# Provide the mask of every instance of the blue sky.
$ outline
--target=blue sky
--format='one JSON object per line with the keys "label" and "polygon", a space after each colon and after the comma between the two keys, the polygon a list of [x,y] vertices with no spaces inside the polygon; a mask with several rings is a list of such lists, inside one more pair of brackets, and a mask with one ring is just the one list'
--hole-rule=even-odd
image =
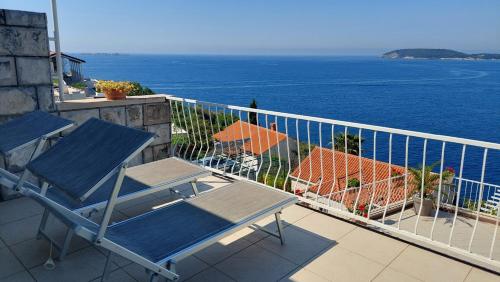
{"label": "blue sky", "polygon": [[[418,47],[429,48],[447,48],[470,52],[484,51],[500,53],[500,1],[496,0],[416,0],[412,1],[392,0],[339,1],[331,0],[252,0],[245,1],[227,0],[113,0],[87,0],[83,1],[59,0],[58,4],[63,51],[72,52],[170,53],[185,54],[280,54],[355,55],[376,54],[393,49]],[[50,0],[0,0],[0,8],[50,12]]]}

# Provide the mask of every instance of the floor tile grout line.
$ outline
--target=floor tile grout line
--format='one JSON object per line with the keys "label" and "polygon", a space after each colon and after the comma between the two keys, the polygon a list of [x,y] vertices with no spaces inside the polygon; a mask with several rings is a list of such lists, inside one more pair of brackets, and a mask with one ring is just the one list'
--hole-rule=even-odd
{"label": "floor tile grout line", "polygon": [[[259,239],[254,242],[248,241],[250,240],[244,239],[251,243],[249,246],[245,247],[238,251],[225,258],[217,263],[212,265],[208,264],[214,267],[219,264],[229,259],[230,258],[246,249],[250,248],[250,247],[255,245],[258,247],[262,248],[258,245],[256,244],[267,238],[271,236],[272,235],[265,234],[267,235]],[[305,215],[299,219],[288,225],[283,228],[285,229],[302,219],[313,213],[308,213],[310,214]],[[277,255],[281,258],[282,258],[295,265],[299,265],[298,264],[292,261],[291,261],[287,258],[285,258],[280,255]],[[271,251],[266,248],[263,248],[263,249],[270,252],[274,254],[276,254],[275,252]],[[258,230],[253,230],[253,232],[258,232]],[[221,269],[216,268],[219,270]],[[203,260],[202,260],[202,261],[206,262]],[[245,238],[240,238],[243,239]]]}
{"label": "floor tile grout line", "polygon": [[339,238],[334,241],[338,241],[337,242],[340,240],[353,232],[355,232],[353,231],[359,228],[359,227],[354,225],[354,228],[347,232],[343,235],[339,237]]}
{"label": "floor tile grout line", "polygon": [[[370,281],[373,281],[393,263],[397,258],[401,256],[401,255],[409,246],[410,245],[406,245],[399,253],[384,266],[383,269],[378,272]],[[414,278],[413,276],[409,275],[410,276],[413,278]],[[405,272],[404,274],[406,274]],[[420,280],[419,278],[418,280]]]}
{"label": "floor tile grout line", "polygon": [[40,216],[43,214],[41,213],[37,214],[31,215],[18,219],[8,222],[4,223],[3,222],[0,226],[0,227],[4,227],[2,226],[10,224],[17,222],[31,218],[38,216]]}
{"label": "floor tile grout line", "polygon": [[467,281],[467,280],[469,276],[472,272],[474,268],[472,267],[471,267],[464,279],[463,282]]}
{"label": "floor tile grout line", "polygon": [[[110,272],[110,276],[111,275],[116,272],[121,270],[129,277],[135,281],[139,281],[133,277],[127,272],[121,268],[119,267],[114,270]],[[102,277],[104,275],[99,275],[99,276],[92,278],[86,282],[91,282]]]}
{"label": "floor tile grout line", "polygon": [[[325,250],[331,247],[338,245],[338,243],[331,242],[326,246],[320,250],[319,250],[317,254],[313,255],[312,257],[308,259],[303,263],[299,263],[292,261],[288,258],[287,258],[280,254],[264,246],[259,246],[261,245],[257,246],[260,247],[282,258],[296,265],[300,266],[310,261],[312,260],[310,259],[317,257],[318,254],[322,254],[324,250]],[[303,231],[297,230],[300,232],[306,233]],[[311,236],[313,236],[312,234]]]}
{"label": "floor tile grout line", "polygon": [[[27,272],[36,282],[36,280],[29,270],[24,264],[21,260],[16,254],[10,247],[11,246],[5,245],[5,247],[15,258],[22,267],[26,273]],[[23,272],[24,271],[21,271],[14,273],[4,278],[7,278],[16,274]]]}
{"label": "floor tile grout line", "polygon": [[237,279],[226,273],[214,265],[213,267],[212,265],[213,268],[222,273],[226,276],[230,278],[230,279],[234,281],[238,281]]}
{"label": "floor tile grout line", "polygon": [[[213,264],[204,260],[200,257],[195,254],[193,254],[194,256],[210,266],[215,267],[215,265],[219,264],[223,262],[236,254],[248,248],[256,243],[260,241],[261,240],[255,241],[257,242],[252,242],[244,238],[240,238],[237,240],[244,240],[250,243],[248,246],[244,247],[240,250],[237,251],[232,254],[221,260],[216,263],[213,263]],[[265,236],[264,238],[266,238]]]}
{"label": "floor tile grout line", "polygon": [[300,268],[302,268],[308,271],[325,279],[329,281],[332,281],[328,278],[324,277],[324,276],[305,268],[306,264],[310,263],[310,262],[318,257],[318,255],[323,254],[324,254],[324,251],[329,248],[338,245],[338,243],[332,243],[322,249],[316,254],[312,257],[308,259],[304,262],[300,264],[295,268],[286,274],[278,280],[278,281],[284,278],[294,271]]}

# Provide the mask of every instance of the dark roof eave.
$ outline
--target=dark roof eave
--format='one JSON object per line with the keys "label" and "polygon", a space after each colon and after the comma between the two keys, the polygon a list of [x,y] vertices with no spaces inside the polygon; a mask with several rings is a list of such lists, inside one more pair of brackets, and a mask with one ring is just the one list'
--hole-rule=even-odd
{"label": "dark roof eave", "polygon": [[[73,56],[71,56],[61,52],[61,56],[68,59],[68,60],[73,61],[80,63],[86,63],[86,61]],[[56,56],[56,52],[51,51],[49,54],[50,59],[51,58],[54,58]]]}

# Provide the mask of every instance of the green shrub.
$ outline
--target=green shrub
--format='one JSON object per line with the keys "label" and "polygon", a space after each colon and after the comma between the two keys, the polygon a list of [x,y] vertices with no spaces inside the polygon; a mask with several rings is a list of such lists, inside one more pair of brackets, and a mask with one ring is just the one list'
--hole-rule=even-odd
{"label": "green shrub", "polygon": [[140,83],[136,82],[130,82],[132,89],[128,94],[127,96],[136,96],[147,95],[151,95],[156,94],[150,88],[142,86]]}

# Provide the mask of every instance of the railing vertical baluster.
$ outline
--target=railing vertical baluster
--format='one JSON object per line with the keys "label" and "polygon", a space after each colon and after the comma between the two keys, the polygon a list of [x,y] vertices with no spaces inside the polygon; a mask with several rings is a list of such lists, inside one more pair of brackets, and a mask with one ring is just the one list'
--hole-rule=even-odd
{"label": "railing vertical baluster", "polygon": [[[201,111],[202,119],[204,127],[205,135],[206,140],[207,148],[203,157],[203,160],[205,163],[206,159],[206,158],[210,149],[210,144],[208,136],[208,130],[205,118],[205,114],[203,106],[203,104],[201,104]],[[210,106],[208,106],[208,111],[209,113]]]}
{"label": "railing vertical baluster", "polygon": [[439,213],[441,202],[442,185],[443,179],[443,175],[444,159],[446,142],[443,142],[442,145],[441,157],[440,166],[440,173],[438,191],[437,202],[437,206],[433,222],[432,224],[430,236],[431,240],[433,240],[433,239],[435,224],[437,220]]}
{"label": "railing vertical baluster", "polygon": [[295,194],[297,193],[297,185],[298,185],[301,178],[302,173],[301,164],[301,155],[300,150],[301,152],[300,143],[299,125],[299,121],[300,120],[296,119],[295,128],[296,126],[296,137],[297,149],[298,165],[298,169],[299,171],[296,182],[295,183],[295,187],[292,187],[294,195]]}
{"label": "railing vertical baluster", "polygon": [[188,143],[185,151],[184,154],[183,158],[186,159],[187,159],[187,152],[189,151],[189,147],[191,144],[190,138],[190,134],[191,134],[189,129],[185,112],[184,102],[181,102],[182,109],[184,122],[185,124],[188,139]]}
{"label": "railing vertical baluster", "polygon": [[[250,111],[247,111],[247,125],[249,134],[250,148],[251,159],[252,163],[251,164],[252,168],[253,168],[255,156],[254,158],[253,143],[253,141],[251,128],[251,124]],[[249,179],[250,173],[252,169],[249,167],[247,171],[247,179]]]}
{"label": "railing vertical baluster", "polygon": [[256,175],[256,179],[257,183],[259,181],[258,178],[259,174],[264,162],[264,159],[262,149],[261,137],[260,132],[259,113],[256,113],[257,129],[257,136],[259,147],[260,161]]}
{"label": "railing vertical baluster", "polygon": [[279,174],[281,170],[281,158],[280,143],[278,133],[279,128],[278,123],[278,118],[279,117],[275,116],[275,123],[276,131],[274,132],[276,136],[278,159],[278,169],[276,173],[276,178],[275,176],[273,187],[276,188],[276,185]]}
{"label": "railing vertical baluster", "polygon": [[240,122],[241,141],[241,149],[243,156],[239,158],[241,159],[239,173],[238,171],[238,176],[241,177],[241,175],[243,167],[244,162],[246,162],[247,158],[246,156],[245,143],[243,128],[243,121],[241,115],[241,109],[238,113],[238,115]]}
{"label": "railing vertical baluster", "polygon": [[291,169],[292,169],[290,155],[289,133],[288,128],[288,117],[286,117],[285,120],[285,133],[286,137],[287,153],[288,171],[286,175],[284,183],[283,190],[286,190],[286,186],[290,177]]}
{"label": "railing vertical baluster", "polygon": [[[219,169],[219,165],[222,158],[222,156],[224,152],[224,147],[223,143],[225,143],[221,140],[222,141],[219,141],[221,151],[219,156],[217,156],[216,170],[217,169]],[[216,115],[217,131],[219,132],[221,131],[221,127],[218,110],[218,108],[216,105],[215,110]]]}
{"label": "railing vertical baluster", "polygon": [[212,115],[211,106],[209,106],[208,111],[209,111],[208,113],[210,125],[211,133],[211,137],[214,144],[213,144],[214,146],[212,154],[210,160],[209,166],[212,167],[212,165],[216,151],[217,151],[217,142],[215,138],[213,137],[215,133],[214,128],[213,120],[212,119]]}
{"label": "railing vertical baluster", "polygon": [[[172,136],[176,133],[173,132],[173,130],[175,126],[175,116],[174,111],[173,104],[171,99],[169,99],[169,104],[171,119],[171,128],[172,132],[171,134]],[[171,142],[171,148],[170,150],[171,156],[175,156],[175,149],[177,145],[177,140],[172,139]]]}
{"label": "railing vertical baluster", "polygon": [[481,201],[483,193],[484,183],[485,172],[486,166],[486,162],[488,151],[487,147],[484,149],[483,162],[482,167],[480,184],[479,191],[478,202],[477,213],[475,222],[471,236],[468,247],[468,251],[471,252],[472,245],[473,241],[476,231],[479,219],[481,208]]}
{"label": "railing vertical baluster", "polygon": [[196,133],[196,129],[193,121],[191,112],[191,108],[188,102],[188,109],[189,117],[191,124],[191,126],[193,133],[194,146],[191,152],[189,160],[191,161],[193,157],[194,151],[196,150],[197,146]]}
{"label": "railing vertical baluster", "polygon": [[265,176],[264,183],[265,184],[267,185],[267,181],[272,165],[272,155],[270,145],[269,127],[268,119],[268,115],[266,113],[265,118],[265,122],[267,137],[267,145],[269,160],[269,165]]}
{"label": "railing vertical baluster", "polygon": [[[196,160],[198,160],[201,152],[202,152],[203,148],[203,142],[200,125],[199,120],[197,104],[193,104],[193,105],[195,112],[195,116],[197,124],[199,136],[200,138],[200,148],[196,157]],[[203,117],[203,112],[201,109],[201,114]]]}
{"label": "railing vertical baluster", "polygon": [[[496,239],[498,230],[498,227],[500,219],[500,204],[497,204],[496,206],[496,216],[494,232],[492,239],[489,255],[489,259],[492,260],[493,258],[493,253]],[[495,209],[493,209],[492,212],[495,211]]]}
{"label": "railing vertical baluster", "polygon": [[[425,186],[424,179],[425,181],[426,159],[427,144],[428,140],[424,138],[423,153],[422,169],[421,186],[420,205],[414,229],[414,233],[417,234],[417,230],[419,222],[420,217],[422,210],[424,202],[424,194]],[[415,198],[414,201],[415,203]]]}
{"label": "railing vertical baluster", "polygon": [[382,219],[382,223],[385,224],[385,219],[388,208],[388,204],[389,205],[392,192],[392,144],[393,135],[392,132],[389,136],[389,157],[388,162],[389,160],[388,171],[388,183],[387,181],[388,186],[388,190],[386,204],[384,210]]}
{"label": "railing vertical baluster", "polygon": [[370,199],[370,203],[368,209],[368,219],[370,219],[371,214],[371,210],[372,208],[376,190],[376,180],[375,182],[376,176],[376,147],[377,135],[377,131],[374,131],[373,134],[373,151],[372,170],[372,191]]}
{"label": "railing vertical baluster", "polygon": [[400,229],[400,225],[402,218],[406,205],[408,197],[408,161],[409,141],[409,136],[406,136],[405,149],[405,160],[404,189],[404,200],[399,217],[397,228]]}
{"label": "railing vertical baluster", "polygon": [[[180,117],[180,112],[179,108],[178,103],[183,103],[176,100],[175,105],[177,116],[178,123],[179,129],[180,130],[182,130],[182,121]],[[181,142],[181,146],[178,150],[178,156],[181,157],[183,146],[184,148],[184,144],[185,143]],[[186,133],[187,133],[187,128],[186,131],[185,129]],[[183,134],[182,131],[181,134]]]}
{"label": "railing vertical baluster", "polygon": [[[235,155],[235,159],[231,168],[231,174],[234,174],[234,170],[237,162],[236,161],[238,157],[238,148],[236,139],[237,139],[236,135],[235,133],[232,137],[234,148]],[[228,152],[228,161],[231,157],[232,152],[231,149],[231,144],[229,139],[228,141],[228,147],[229,145]],[[234,120],[233,109],[230,109],[231,125],[234,124],[235,121]],[[240,126],[241,124],[242,120],[240,118]],[[227,125],[226,123],[226,127],[227,129]],[[240,166],[241,168],[241,163]]]}
{"label": "railing vertical baluster", "polygon": [[[457,193],[457,197],[456,204],[453,221],[450,232],[448,241],[448,245],[451,246],[451,243],[455,226],[459,208],[460,197],[462,184],[463,180],[462,179],[463,170],[465,157],[466,147],[466,145],[463,145],[462,149],[460,165],[459,172],[459,179]],[[467,192],[465,191],[464,195]],[[467,186],[467,181],[466,184]],[[464,200],[465,202],[465,197]]]}
{"label": "railing vertical baluster", "polygon": [[341,205],[345,205],[344,204],[345,195],[348,189],[348,180],[349,182],[348,175],[349,175],[348,170],[348,151],[347,153],[348,147],[348,136],[347,138],[348,131],[348,127],[346,126],[344,130],[344,149],[345,169],[345,185],[341,200]]}
{"label": "railing vertical baluster", "polygon": [[313,175],[312,158],[311,151],[311,147],[310,128],[310,121],[308,120],[306,124],[307,129],[307,133],[308,145],[307,143],[308,149],[309,168],[309,177],[308,179],[306,188],[305,193],[307,193],[309,189],[311,184],[311,180]]}
{"label": "railing vertical baluster", "polygon": [[331,128],[332,156],[332,160],[333,178],[332,185],[330,191],[328,201],[328,206],[331,206],[331,201],[333,196],[333,192],[336,184],[337,184],[336,170],[336,163],[335,156],[336,158],[335,145],[335,134],[334,129],[335,125],[332,124]]}
{"label": "railing vertical baluster", "polygon": [[353,213],[355,216],[359,202],[359,199],[362,192],[363,187],[363,183],[362,164],[362,130],[363,129],[359,128],[358,135],[359,139],[358,140],[358,162],[359,178],[359,182],[360,182],[359,186],[359,190],[357,194],[353,209]]}
{"label": "railing vertical baluster", "polygon": [[320,175],[320,180],[317,186],[318,187],[316,195],[316,201],[318,201],[320,190],[321,190],[324,179],[324,174],[323,159],[323,155],[322,136],[322,123],[320,122],[318,126],[319,134],[319,140],[320,158],[320,171],[321,177]]}
{"label": "railing vertical baluster", "polygon": [[[467,204],[468,205],[470,205],[472,202],[472,190],[473,190],[472,188],[474,187],[474,183],[471,183],[469,189],[469,200]],[[474,205],[473,204],[472,209],[474,209]]]}
{"label": "railing vertical baluster", "polygon": [[[226,154],[226,159],[224,162],[223,170],[225,174],[226,172],[226,168],[228,160],[230,160],[231,147],[230,143],[230,139],[228,139],[227,144],[228,148],[227,149],[228,154]],[[223,108],[224,130],[228,128],[226,113],[226,108]],[[233,121],[232,110],[231,108],[231,121]],[[234,143],[235,141],[235,136],[232,136]],[[224,152],[222,152],[222,155],[224,155]],[[232,171],[231,172],[232,174]]]}

